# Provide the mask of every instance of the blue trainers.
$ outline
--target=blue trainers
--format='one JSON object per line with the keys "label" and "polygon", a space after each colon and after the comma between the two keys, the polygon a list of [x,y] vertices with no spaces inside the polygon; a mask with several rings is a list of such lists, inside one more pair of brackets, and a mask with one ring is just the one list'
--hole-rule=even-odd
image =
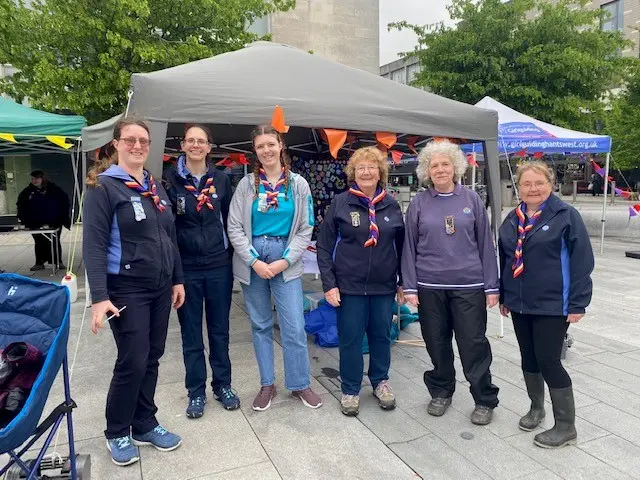
{"label": "blue trainers", "polygon": [[189,418],[199,418],[203,416],[205,406],[206,402],[206,396],[196,396],[198,397],[189,398],[189,403],[186,410],[186,416]]}
{"label": "blue trainers", "polygon": [[222,403],[223,407],[228,410],[234,410],[240,407],[240,400],[234,391],[228,386],[225,386],[214,389],[214,398]]}
{"label": "blue trainers", "polygon": [[169,432],[162,426],[158,425],[151,431],[144,434],[133,434],[132,438],[134,445],[151,445],[161,451],[171,451],[179,447],[181,443],[181,437],[175,434]]}
{"label": "blue trainers", "polygon": [[139,449],[131,443],[131,436],[120,437],[106,440],[107,447],[111,454],[112,460],[116,465],[123,466],[130,465],[139,461]]}

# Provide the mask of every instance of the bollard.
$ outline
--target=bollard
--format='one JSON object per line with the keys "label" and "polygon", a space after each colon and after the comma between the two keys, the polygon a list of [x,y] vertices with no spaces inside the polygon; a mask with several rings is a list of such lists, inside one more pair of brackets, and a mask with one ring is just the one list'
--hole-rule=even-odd
{"label": "bollard", "polygon": [[577,180],[573,180],[573,199],[572,203],[576,203],[577,199],[577,184],[578,184]]}
{"label": "bollard", "polygon": [[615,205],[615,191],[616,183],[615,181],[611,181],[610,183],[611,193],[611,205]]}

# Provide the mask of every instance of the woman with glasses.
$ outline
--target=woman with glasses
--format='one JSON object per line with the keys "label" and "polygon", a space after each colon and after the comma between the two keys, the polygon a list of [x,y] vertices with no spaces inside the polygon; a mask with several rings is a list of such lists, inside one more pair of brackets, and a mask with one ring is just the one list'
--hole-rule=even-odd
{"label": "woman with glasses", "polygon": [[402,264],[405,299],[417,308],[423,336],[434,369],[424,372],[424,381],[432,397],[427,410],[430,415],[442,416],[450,406],[456,385],[452,340],[454,332],[464,373],[475,403],[475,408],[471,414],[471,423],[484,426],[491,422],[494,408],[498,405],[498,388],[492,382],[490,367],[492,360],[491,348],[486,336],[487,308],[497,305],[499,288],[496,255],[487,213],[479,194],[462,186],[460,181],[469,165],[460,147],[447,141],[429,143],[420,153],[418,159],[417,176],[420,182],[428,186],[427,190],[417,194],[411,202],[406,215],[406,233]]}
{"label": "woman with glasses", "polygon": [[143,121],[125,118],[115,124],[112,144],[116,152],[110,159],[96,163],[89,173],[83,207],[83,254],[92,300],[92,331],[97,334],[105,316],[110,314],[110,324],[118,352],[107,399],[106,412],[107,427],[105,433],[113,462],[119,465],[128,465],[139,461],[138,445],[151,445],[162,451],[175,450],[181,443],[181,438],[162,427],[156,418],[157,408],[154,402],[160,358],[164,352],[171,306],[177,309],[184,303],[183,271],[177,246],[173,217],[165,190],[144,167],[149,153],[149,129]]}
{"label": "woman with glasses", "polygon": [[576,442],[575,407],[571,379],[561,363],[561,354],[566,332],[570,323],[577,323],[584,315],[592,295],[592,283],[590,275],[594,267],[594,257],[587,230],[579,213],[552,193],[553,173],[544,162],[534,161],[521,164],[516,173],[516,180],[521,200],[520,205],[506,217],[499,231],[499,248],[502,277],[500,283],[500,309],[503,316],[511,315],[521,353],[523,374],[531,406],[529,412],[519,420],[519,428],[528,432],[536,429],[545,417],[544,400],[544,382],[549,388],[555,422],[554,428],[535,435],[534,444],[546,448],[556,448]]}
{"label": "woman with glasses", "polygon": [[350,189],[334,197],[321,225],[317,244],[318,260],[326,301],[337,308],[341,387],[341,412],[349,417],[358,415],[363,369],[363,340],[366,332],[369,346],[369,364],[368,375],[379,406],[386,411],[395,408],[396,402],[394,394],[388,383],[391,352],[391,329],[394,299],[397,293],[399,303],[403,303],[403,293],[400,275],[400,263],[404,238],[404,222],[399,203],[386,192],[388,169],[387,156],[374,146],[356,150],[345,167]]}
{"label": "woman with glasses", "polygon": [[206,315],[206,324],[209,348],[209,362],[212,372],[212,383],[213,395],[227,411],[237,409],[240,405],[240,400],[231,388],[231,365],[229,357],[229,319],[233,281],[231,264],[230,245],[225,231],[232,192],[228,175],[217,169],[206,159],[211,150],[211,138],[208,128],[202,125],[186,125],[181,147],[184,154],[178,157],[177,164],[164,172],[164,178],[176,221],[177,240],[184,270],[186,299],[184,305],[178,311],[182,337],[183,356],[186,370],[185,383],[189,398],[186,410],[187,418],[198,418],[203,416],[206,402],[206,386],[207,374],[203,336],[203,301]]}
{"label": "woman with glasses", "polygon": [[254,349],[260,373],[261,388],[252,405],[253,410],[263,411],[269,408],[276,393],[274,365],[272,295],[277,311],[284,359],[285,387],[306,406],[314,409],[323,406],[322,398],[310,388],[310,371],[303,305],[302,275],[303,271],[302,256],[310,243],[314,222],[313,202],[308,184],[303,177],[290,171],[290,161],[281,135],[271,126],[259,126],[252,131],[252,142],[256,155],[253,172],[240,181],[231,201],[227,232],[234,248],[233,273],[242,286],[245,303],[252,327]]}

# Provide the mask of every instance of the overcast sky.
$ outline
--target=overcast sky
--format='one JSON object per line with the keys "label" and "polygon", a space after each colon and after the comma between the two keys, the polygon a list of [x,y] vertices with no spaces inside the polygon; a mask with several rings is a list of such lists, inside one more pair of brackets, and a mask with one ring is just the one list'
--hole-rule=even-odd
{"label": "overcast sky", "polygon": [[379,0],[380,16],[380,64],[383,65],[398,59],[398,52],[408,51],[413,49],[416,43],[416,38],[414,34],[408,31],[397,31],[387,32],[387,23],[404,20],[417,24],[429,24],[444,20],[450,21],[446,7],[450,0]]}

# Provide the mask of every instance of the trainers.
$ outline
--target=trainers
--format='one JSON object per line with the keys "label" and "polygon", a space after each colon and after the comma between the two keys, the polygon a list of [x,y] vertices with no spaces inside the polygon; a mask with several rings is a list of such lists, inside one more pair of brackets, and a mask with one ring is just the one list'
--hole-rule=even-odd
{"label": "trainers", "polygon": [[189,398],[189,403],[186,410],[186,416],[189,418],[199,418],[203,416],[206,402],[206,396],[198,396]]}
{"label": "trainers", "polygon": [[35,265],[30,268],[30,271],[37,271],[45,269],[45,268],[44,264],[40,264],[36,263]]}
{"label": "trainers", "polygon": [[267,386],[262,386],[259,393],[254,400],[252,406],[253,410],[259,411],[263,411],[267,409],[271,406],[271,401],[276,395],[276,389],[275,385],[271,385]]}
{"label": "trainers", "polygon": [[341,410],[344,415],[349,416],[357,416],[359,412],[359,396],[355,395],[343,394],[341,400]]}
{"label": "trainers", "polygon": [[229,386],[225,386],[214,389],[214,398],[222,403],[223,407],[227,410],[234,410],[240,407],[240,400],[235,392]]}
{"label": "trainers", "polygon": [[298,391],[293,391],[292,394],[294,397],[298,398],[302,401],[304,405],[310,408],[315,409],[321,407],[323,404],[321,397],[314,392],[309,386],[306,389]]}
{"label": "trainers", "polygon": [[144,434],[133,434],[132,438],[134,445],[151,445],[161,451],[171,451],[179,447],[181,443],[181,437],[173,433],[168,432],[164,427],[158,425],[152,430]]}
{"label": "trainers", "polygon": [[378,399],[378,403],[380,407],[384,410],[391,410],[395,408],[396,402],[393,391],[386,380],[382,380],[376,387],[373,392],[373,395]]}
{"label": "trainers", "polygon": [[483,405],[476,405],[474,410],[471,415],[471,422],[476,425],[488,425],[492,421],[493,409],[487,406]]}
{"label": "trainers", "polygon": [[121,437],[106,440],[107,448],[111,454],[112,460],[116,465],[123,466],[130,465],[139,461],[139,451],[137,447],[131,443],[131,436],[125,436]]}
{"label": "trainers", "polygon": [[444,415],[451,403],[451,397],[433,397],[428,406],[427,410],[430,415],[438,417]]}

